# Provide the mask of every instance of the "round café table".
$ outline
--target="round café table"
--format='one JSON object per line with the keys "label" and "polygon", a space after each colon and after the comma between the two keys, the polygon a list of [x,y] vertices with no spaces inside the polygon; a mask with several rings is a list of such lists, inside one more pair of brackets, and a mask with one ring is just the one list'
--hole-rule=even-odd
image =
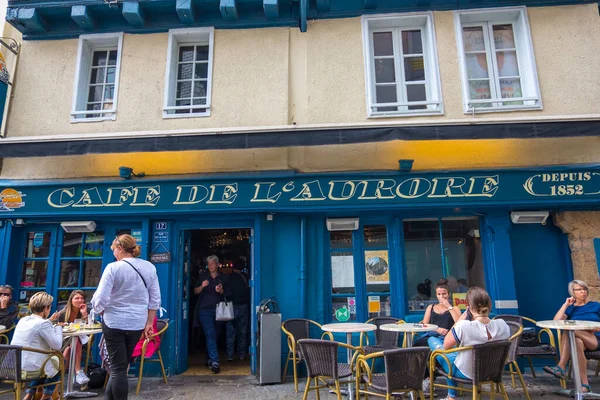
{"label": "round caf\u00e9 table", "polygon": [[410,333],[410,340],[407,340],[407,347],[412,347],[413,343],[413,335],[416,333],[434,331],[438,329],[438,326],[433,324],[424,324],[402,323],[399,324],[395,323],[385,324],[378,326],[380,330],[406,333]]}
{"label": "round caf\u00e9 table", "polygon": [[72,339],[71,343],[70,356],[68,379],[67,388],[64,394],[64,398],[85,398],[98,396],[99,393],[79,391],[74,390],[73,386],[75,379],[75,360],[76,346],[82,336],[88,336],[101,333],[102,329],[79,329],[75,331],[69,331],[63,332],[63,338],[71,337]]}
{"label": "round caf\u00e9 table", "polygon": [[554,329],[567,331],[569,344],[571,352],[572,370],[574,375],[575,387],[574,391],[565,389],[557,391],[557,393],[571,397],[573,397],[577,400],[580,400],[584,398],[600,398],[600,394],[594,393],[586,393],[582,392],[581,379],[580,372],[578,367],[578,357],[575,340],[575,331],[580,330],[587,330],[600,329],[600,322],[586,321],[572,321],[575,323],[565,323],[565,320],[548,320],[544,321],[538,321],[537,326],[544,328]]}
{"label": "round caf\u00e9 table", "polygon": [[[329,324],[322,325],[321,329],[326,332],[345,333],[347,338],[347,344],[352,346],[352,333],[359,333],[373,331],[377,330],[377,326],[373,324],[361,323],[333,323]],[[353,394],[352,381],[348,385],[348,393],[349,399],[353,399]],[[347,356],[348,364],[350,364],[352,360],[352,350],[347,348]]]}

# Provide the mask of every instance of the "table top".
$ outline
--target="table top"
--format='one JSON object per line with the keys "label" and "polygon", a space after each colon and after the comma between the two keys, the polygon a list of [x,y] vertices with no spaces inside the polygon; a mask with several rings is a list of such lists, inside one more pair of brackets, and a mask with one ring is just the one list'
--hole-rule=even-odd
{"label": "table top", "polygon": [[377,326],[372,324],[362,323],[333,323],[331,324],[326,324],[321,327],[322,331],[333,332],[349,333],[358,332],[364,332],[373,331],[377,330]]}
{"label": "table top", "polygon": [[600,329],[600,322],[588,321],[572,321],[575,323],[565,323],[565,320],[547,320],[543,321],[538,321],[537,326],[544,328],[556,329],[561,330],[587,330]]}
{"label": "table top", "polygon": [[88,336],[94,334],[98,334],[102,332],[102,328],[97,328],[95,329],[80,329],[76,331],[70,332],[63,332],[63,336],[65,337],[82,336]]}
{"label": "table top", "polygon": [[422,324],[416,325],[412,323],[402,323],[400,324],[393,323],[389,324],[383,324],[378,328],[385,331],[404,332],[421,332],[434,331],[438,329],[438,326],[433,324],[428,324],[424,325]]}

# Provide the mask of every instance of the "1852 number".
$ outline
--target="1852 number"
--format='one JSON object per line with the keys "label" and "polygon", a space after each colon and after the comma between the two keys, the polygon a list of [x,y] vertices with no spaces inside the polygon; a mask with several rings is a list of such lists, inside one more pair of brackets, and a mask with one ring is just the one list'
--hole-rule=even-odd
{"label": "1852 number", "polygon": [[583,185],[555,185],[550,186],[551,196],[558,196],[583,195],[584,193]]}

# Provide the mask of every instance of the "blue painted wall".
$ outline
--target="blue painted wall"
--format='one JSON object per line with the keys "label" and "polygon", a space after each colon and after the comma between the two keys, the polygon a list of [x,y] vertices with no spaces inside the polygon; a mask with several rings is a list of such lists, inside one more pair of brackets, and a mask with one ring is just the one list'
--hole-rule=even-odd
{"label": "blue painted wall", "polygon": [[554,226],[549,219],[546,225],[536,224],[513,224],[510,230],[510,238],[514,268],[516,288],[520,314],[538,320],[551,319],[563,303],[568,295],[567,284],[572,278],[572,267],[567,237],[558,227]]}

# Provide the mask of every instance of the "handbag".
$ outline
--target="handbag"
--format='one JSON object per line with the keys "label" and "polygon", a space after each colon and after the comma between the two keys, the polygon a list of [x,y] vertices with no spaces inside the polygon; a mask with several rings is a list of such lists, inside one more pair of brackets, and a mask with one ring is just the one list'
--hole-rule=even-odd
{"label": "handbag", "polygon": [[230,321],[234,319],[234,310],[233,303],[227,301],[227,298],[225,298],[224,301],[218,303],[216,307],[216,316],[215,321]]}

